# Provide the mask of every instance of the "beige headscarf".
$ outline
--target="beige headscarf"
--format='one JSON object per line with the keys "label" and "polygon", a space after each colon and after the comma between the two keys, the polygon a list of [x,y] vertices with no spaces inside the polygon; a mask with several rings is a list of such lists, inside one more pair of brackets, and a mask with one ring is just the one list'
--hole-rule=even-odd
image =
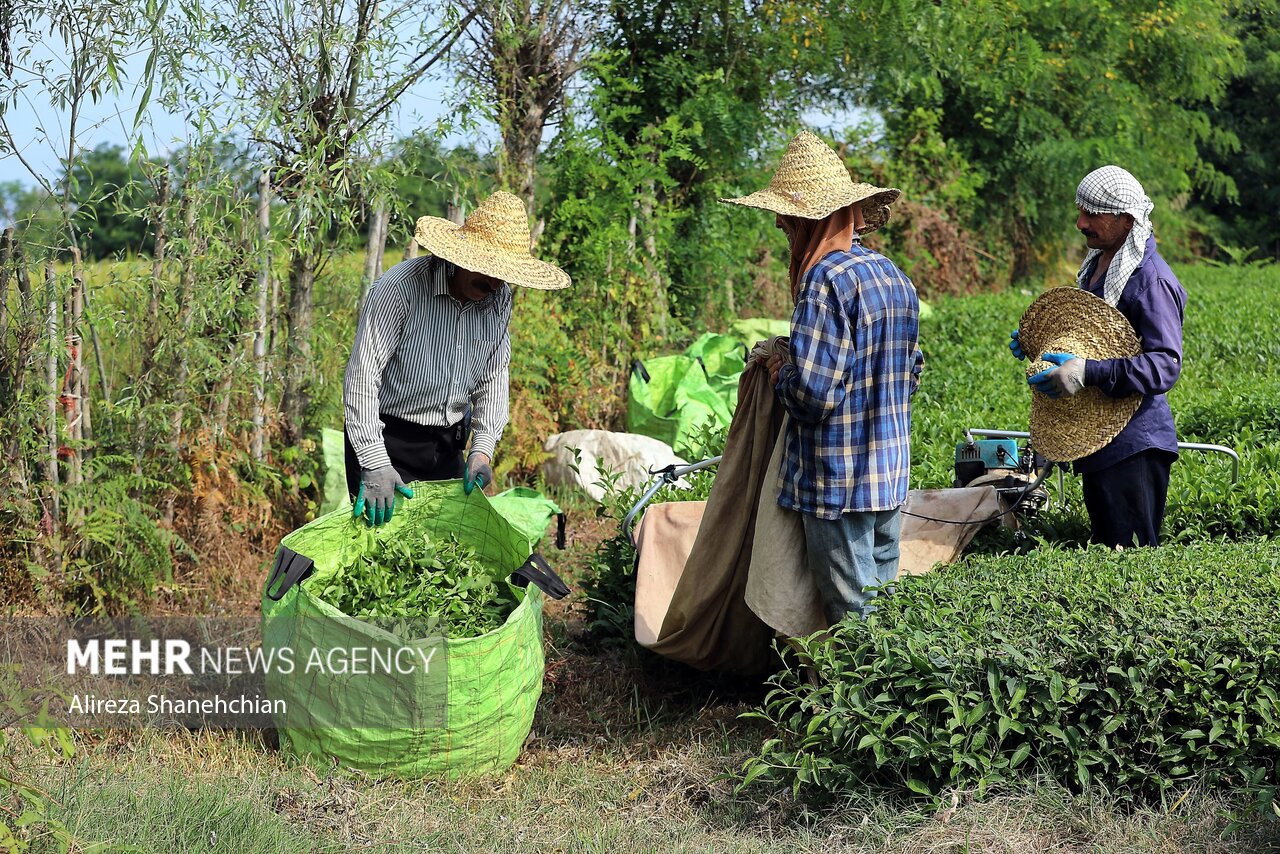
{"label": "beige headscarf", "polygon": [[809,219],[798,217],[787,218],[795,231],[790,254],[790,280],[793,302],[797,300],[805,274],[823,257],[832,251],[848,251],[855,233],[855,203],[838,209],[823,219]]}

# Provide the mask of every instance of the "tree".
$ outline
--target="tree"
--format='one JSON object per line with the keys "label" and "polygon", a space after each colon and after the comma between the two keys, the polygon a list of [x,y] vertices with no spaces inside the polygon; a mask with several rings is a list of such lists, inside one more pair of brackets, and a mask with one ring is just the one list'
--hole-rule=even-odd
{"label": "tree", "polygon": [[30,185],[17,181],[0,182],[0,214],[6,226],[11,225],[15,228],[15,238],[19,243],[32,247],[53,247],[61,226],[61,214],[59,201],[40,185]]}
{"label": "tree", "polygon": [[535,209],[536,162],[545,127],[556,119],[565,103],[567,86],[579,69],[582,57],[595,29],[591,12],[580,0],[469,0],[467,7],[474,19],[468,34],[473,48],[460,58],[463,76],[491,95],[491,112],[502,136],[502,153],[498,161],[498,182],[523,198],[531,215]]}
{"label": "tree", "polygon": [[[0,43],[0,155],[11,156],[24,166],[46,196],[59,198],[59,228],[50,231],[45,260],[47,357],[45,378],[47,407],[44,430],[48,445],[44,468],[53,520],[59,522],[63,458],[66,462],[68,486],[77,491],[82,485],[92,428],[88,373],[80,343],[89,299],[83,274],[79,225],[75,216],[75,171],[82,163],[85,139],[95,128],[84,125],[84,109],[107,94],[122,91],[120,68],[125,58],[153,30],[158,11],[154,2],[141,5],[115,0],[56,0],[42,3],[8,2],[0,12],[4,35]],[[32,95],[44,98],[52,113],[65,111],[65,125],[43,116],[34,140],[18,142],[8,122],[8,115],[22,103],[31,103]],[[23,153],[28,142],[51,146],[62,162],[61,181],[40,173]],[[53,260],[56,253],[69,253],[72,266],[69,287],[61,294]],[[105,391],[104,353],[93,323],[89,327]],[[67,367],[62,387],[57,387],[60,339],[65,342]],[[84,504],[67,519],[75,528],[83,521]],[[53,565],[61,562],[60,546],[50,549]],[[65,410],[65,431],[60,431],[58,405]],[[55,126],[62,132],[56,139],[47,129]],[[150,63],[143,77],[150,78],[153,67]]]}
{"label": "tree", "polygon": [[[417,218],[424,215],[445,217],[453,210],[460,212],[463,206],[491,193],[495,187],[496,160],[492,155],[480,153],[466,144],[447,149],[429,132],[416,132],[395,142],[382,166],[393,176],[389,199],[390,226],[388,232],[388,245],[404,247],[412,237]],[[370,215],[366,220],[360,244],[367,238],[367,227],[373,221]]]}
{"label": "tree", "polygon": [[773,156],[809,110],[837,105],[861,79],[858,69],[841,60],[842,31],[828,24],[830,11],[792,0],[754,0],[741,4],[708,3],[703,0],[612,0],[606,4],[606,23],[601,42],[619,61],[614,75],[626,82],[609,89],[611,129],[633,145],[669,122],[688,129],[687,156],[667,157],[665,168],[674,185],[643,187],[637,202],[640,233],[652,244],[647,212],[656,204],[673,203],[683,214],[672,226],[671,240],[655,252],[665,257],[670,279],[664,285],[674,315],[689,319],[701,313],[707,323],[718,312],[736,313],[746,304],[774,304],[776,295],[761,294],[760,270],[781,254],[784,244],[767,218],[749,219],[719,203],[718,198],[755,188],[768,177]]}
{"label": "tree", "polygon": [[[429,23],[436,11],[402,4],[386,9],[378,0],[325,0],[297,6],[290,0],[272,0],[262,3],[222,3],[206,11],[206,26],[183,14],[174,19],[174,28],[205,27],[184,41],[202,47],[184,63],[186,71],[218,69],[215,91],[173,93],[235,114],[251,131],[252,140],[270,163],[272,189],[284,203],[290,231],[286,352],[280,425],[286,444],[295,445],[303,435],[312,379],[311,336],[314,283],[332,233],[342,227],[351,228],[360,201],[384,195],[390,180],[385,172],[370,169],[388,135],[382,124],[402,94],[447,55],[470,18],[449,18],[439,26]],[[406,53],[397,30],[406,19],[424,21],[415,47]]]}
{"label": "tree", "polygon": [[[78,160],[68,176],[63,179],[70,182],[74,207],[73,223],[82,237],[88,257],[96,259],[111,257],[124,252],[149,252],[152,247],[152,238],[144,211],[154,198],[154,188],[147,180],[145,171],[135,162],[130,162],[123,147],[110,144],[101,144]],[[153,160],[153,166],[163,168],[162,162]]]}
{"label": "tree", "polygon": [[1216,168],[1232,177],[1239,191],[1238,203],[1227,199],[1211,199],[1205,207],[1223,221],[1225,240],[1246,249],[1257,247],[1264,254],[1280,259],[1280,233],[1276,213],[1280,208],[1280,121],[1275,106],[1280,103],[1280,4],[1274,0],[1245,0],[1232,9],[1232,23],[1242,43],[1245,63],[1242,73],[1228,84],[1225,96],[1207,111],[1213,126],[1235,135],[1240,141],[1239,150],[1226,153],[1209,146],[1202,147],[1205,158]]}
{"label": "tree", "polygon": [[1234,193],[1234,181],[1202,156],[1202,149],[1227,150],[1234,137],[1214,126],[1204,106],[1220,102],[1227,82],[1240,68],[1240,47],[1220,6],[1187,0],[1106,4],[1083,0],[1033,6],[1013,0],[979,0],[961,5],[914,0],[874,10],[861,6],[828,12],[855,63],[870,76],[842,89],[852,98],[879,111],[890,125],[920,109],[937,113],[939,132],[980,173],[984,181],[973,223],[1012,250],[1011,275],[1015,281],[1031,274],[1047,250],[1061,247],[1073,223],[1072,190],[1084,173],[1109,161],[1125,166],[1142,180],[1150,192],[1170,203],[1193,192],[1219,198]]}

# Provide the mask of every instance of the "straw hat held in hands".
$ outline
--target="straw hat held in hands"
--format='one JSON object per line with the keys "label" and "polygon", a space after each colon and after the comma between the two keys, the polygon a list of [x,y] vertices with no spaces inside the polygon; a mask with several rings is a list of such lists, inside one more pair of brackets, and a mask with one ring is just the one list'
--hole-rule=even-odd
{"label": "straw hat held in hands", "polygon": [[1182,332],[1188,294],[1157,248],[1151,216],[1155,205],[1134,175],[1113,163],[1088,172],[1075,189],[1076,225],[1088,247],[1072,288],[1051,288],[1032,303],[1011,335],[1009,350],[1015,357],[1036,360],[1026,371],[1031,390],[1031,441],[1037,451],[1056,462],[1070,462],[1079,476],[1092,542],[1114,548],[1159,545],[1172,465],[1178,458],[1177,432],[1167,396],[1179,379],[1182,363]]}

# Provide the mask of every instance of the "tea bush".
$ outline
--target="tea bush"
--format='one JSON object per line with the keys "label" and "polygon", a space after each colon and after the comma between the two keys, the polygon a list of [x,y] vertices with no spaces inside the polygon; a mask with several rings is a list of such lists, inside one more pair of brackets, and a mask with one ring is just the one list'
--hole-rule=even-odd
{"label": "tea bush", "polygon": [[809,794],[864,792],[868,786],[899,788],[933,799],[951,787],[984,790],[1037,770],[1076,790],[1098,781],[1126,800],[1155,799],[1197,782],[1249,791],[1259,809],[1276,803],[1280,754],[1280,542],[1264,539],[1246,543],[1111,552],[1095,547],[1080,552],[1044,547],[1029,555],[981,559],[902,581],[866,622],[847,621],[834,628],[831,639],[798,640],[798,648],[812,663],[812,678],[797,667],[780,673],[757,716],[778,730],[745,766],[745,782],[769,780]]}

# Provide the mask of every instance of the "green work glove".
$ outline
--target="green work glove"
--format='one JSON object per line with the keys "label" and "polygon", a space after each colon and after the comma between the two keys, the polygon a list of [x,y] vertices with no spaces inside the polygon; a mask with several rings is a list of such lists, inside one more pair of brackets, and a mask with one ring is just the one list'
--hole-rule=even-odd
{"label": "green work glove", "polygon": [[1014,329],[1010,335],[1010,339],[1009,348],[1011,352],[1017,359],[1022,360],[1026,358],[1025,352],[1023,351],[1019,337],[1019,330]]}
{"label": "green work glove", "polygon": [[1052,398],[1074,395],[1084,388],[1084,376],[1085,360],[1068,353],[1049,352],[1042,355],[1043,360],[1060,366],[1043,370],[1028,378],[1028,383],[1034,389],[1043,393]]}
{"label": "green work glove", "polygon": [[404,483],[392,464],[371,470],[361,469],[361,481],[353,509],[353,517],[358,518],[363,514],[370,526],[379,526],[391,520],[394,514],[395,494],[398,492],[406,498],[413,498],[413,490]]}
{"label": "green work glove", "polygon": [[464,492],[469,495],[477,485],[482,489],[493,481],[494,476],[490,463],[490,459],[488,455],[481,452],[475,452],[468,457],[464,479]]}

